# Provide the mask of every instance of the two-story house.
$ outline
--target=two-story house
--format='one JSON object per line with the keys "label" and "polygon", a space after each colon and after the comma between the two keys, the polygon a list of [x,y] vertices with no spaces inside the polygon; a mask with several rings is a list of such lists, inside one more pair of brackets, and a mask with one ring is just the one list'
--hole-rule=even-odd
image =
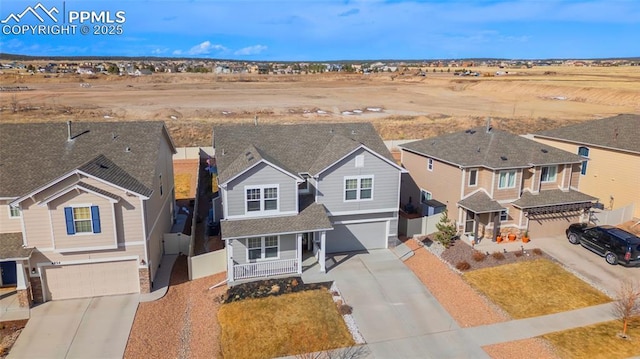
{"label": "two-story house", "polygon": [[240,125],[218,126],[214,128],[213,143],[218,171],[219,188],[222,200],[221,234],[227,248],[228,278],[230,282],[242,279],[302,272],[303,250],[316,256],[321,272],[326,270],[325,257],[331,253],[386,248],[397,240],[397,227],[401,168],[393,161],[390,153],[370,123],[333,123],[329,124],[264,125]]}
{"label": "two-story house", "polygon": [[581,123],[530,135],[533,140],[585,157],[580,170],[580,180],[577,188],[582,192],[599,198],[607,209],[615,210],[633,205],[633,216],[640,219],[640,115],[626,114],[602,119],[587,121]]}
{"label": "two-story house", "polygon": [[162,236],[171,229],[174,203],[173,169],[172,158],[175,148],[163,122],[70,122],[54,123],[0,124],[0,261],[3,270],[2,285],[16,287],[20,300],[25,304],[32,299],[36,302],[52,300],[150,291],[163,252]]}
{"label": "two-story house", "polygon": [[475,238],[495,238],[498,234],[513,233],[519,236],[527,229],[531,237],[537,237],[563,234],[570,223],[581,221],[596,199],[577,191],[583,157],[487,126],[443,135],[401,145],[401,161],[418,188],[403,194],[403,203],[407,203],[408,197],[419,198],[422,204],[432,199],[446,205],[450,218],[455,220],[459,231],[467,235],[473,234]]}

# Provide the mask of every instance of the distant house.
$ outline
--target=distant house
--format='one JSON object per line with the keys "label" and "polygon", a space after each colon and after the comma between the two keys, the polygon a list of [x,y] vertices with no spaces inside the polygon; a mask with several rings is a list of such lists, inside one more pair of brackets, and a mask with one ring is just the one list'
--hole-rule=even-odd
{"label": "distant house", "polygon": [[513,233],[519,236],[528,230],[532,237],[553,236],[562,235],[570,223],[584,221],[587,216],[587,211],[597,199],[578,191],[580,176],[580,165],[583,160],[580,156],[487,126],[438,136],[401,145],[401,162],[408,171],[417,188],[403,187],[402,201],[406,205],[410,196],[415,199],[414,206],[419,206],[423,215],[428,215],[432,207],[445,205],[450,217],[456,222],[459,232],[477,238],[495,238],[497,234]]}
{"label": "distant house", "polygon": [[91,66],[79,66],[76,71],[79,74],[94,74],[94,68]]}
{"label": "distant house", "polygon": [[137,76],[146,76],[151,75],[154,73],[150,70],[145,68],[146,69],[138,69],[134,71],[134,75]]}
{"label": "distant house", "polygon": [[271,125],[224,125],[214,127],[214,145],[222,207],[221,220],[221,235],[226,244],[228,262],[227,277],[230,282],[259,277],[265,277],[302,272],[302,259],[306,256],[316,256],[319,270],[325,271],[325,258],[332,253],[358,251],[385,248],[397,241],[400,174],[405,171],[395,164],[388,150],[371,124],[365,123],[336,123],[331,124]]}
{"label": "distant house", "polygon": [[565,127],[541,132],[530,135],[533,140],[582,156],[583,160],[580,170],[580,180],[578,186],[580,191],[599,198],[608,210],[634,205],[633,216],[640,219],[640,115],[626,114],[612,117],[588,121]]}
{"label": "distant house", "polygon": [[130,293],[150,292],[163,253],[162,238],[171,229],[174,203],[172,154],[176,151],[163,122],[88,122],[70,124],[59,123],[0,124],[0,213],[0,265],[2,269],[1,286],[16,287],[22,306],[28,306],[31,302]]}

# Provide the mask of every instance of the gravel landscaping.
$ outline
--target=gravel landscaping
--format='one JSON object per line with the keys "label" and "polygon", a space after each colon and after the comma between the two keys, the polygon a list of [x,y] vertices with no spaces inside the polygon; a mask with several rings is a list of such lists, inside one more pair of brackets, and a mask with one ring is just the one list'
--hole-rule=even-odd
{"label": "gravel landscaping", "polygon": [[[464,243],[456,241],[453,246],[446,249],[424,237],[419,240],[409,239],[404,242],[408,247],[414,251],[414,255],[404,262],[416,275],[439,302],[461,327],[470,327],[507,321],[511,319],[506,313],[470,286],[455,268],[456,264],[462,261],[468,262],[473,269],[498,265],[540,257],[540,255],[518,256],[505,254],[505,258],[500,260],[488,256],[478,263],[472,258],[474,249]],[[537,338],[530,339],[487,346],[482,348],[493,358],[525,358],[532,357],[533,352],[538,359],[554,359],[558,358],[552,347],[547,341]]]}
{"label": "gravel landscaping", "polygon": [[0,322],[0,359],[5,358],[8,354],[11,348],[17,339],[19,335],[24,328],[28,320],[17,320],[15,321],[10,321]]}

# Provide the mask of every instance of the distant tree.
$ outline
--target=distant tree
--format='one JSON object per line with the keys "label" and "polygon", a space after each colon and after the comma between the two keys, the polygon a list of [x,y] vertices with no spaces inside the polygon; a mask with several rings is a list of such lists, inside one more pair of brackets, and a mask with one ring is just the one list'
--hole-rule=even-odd
{"label": "distant tree", "polygon": [[455,225],[448,216],[448,212],[446,209],[442,214],[440,221],[436,223],[436,227],[438,231],[435,235],[435,240],[441,244],[446,248],[450,247],[451,242],[457,233],[456,227]]}
{"label": "distant tree", "polygon": [[436,68],[433,68],[432,72],[435,73],[436,72]]}
{"label": "distant tree", "polygon": [[28,72],[36,72],[36,69],[34,65],[33,64],[29,64],[26,69],[27,69]]}
{"label": "distant tree", "polygon": [[119,67],[114,64],[110,64],[108,67],[107,72],[110,74],[119,74]]}
{"label": "distant tree", "polygon": [[448,67],[447,72],[450,73],[451,68],[449,68]]}

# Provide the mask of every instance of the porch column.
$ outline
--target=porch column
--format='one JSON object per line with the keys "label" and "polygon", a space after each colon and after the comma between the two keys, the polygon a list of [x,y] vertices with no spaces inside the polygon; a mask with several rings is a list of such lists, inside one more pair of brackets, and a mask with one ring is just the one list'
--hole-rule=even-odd
{"label": "porch column", "polygon": [[297,243],[296,248],[297,248],[296,252],[297,264],[297,272],[298,274],[302,274],[302,233],[297,233],[296,236]]}
{"label": "porch column", "polygon": [[28,280],[25,271],[24,265],[22,262],[16,261],[16,277],[17,281],[16,288],[18,295],[19,306],[23,308],[30,308],[32,303],[30,287],[30,280]]}
{"label": "porch column", "polygon": [[326,273],[326,266],[325,268],[326,262],[326,231],[321,231],[320,234],[320,253],[319,257],[320,271],[324,273],[325,271]]}
{"label": "porch column", "polygon": [[233,255],[233,249],[232,242],[235,240],[231,239],[230,239],[225,241],[226,242],[225,249],[226,247],[227,259],[227,278],[228,282],[233,282],[234,280]]}

